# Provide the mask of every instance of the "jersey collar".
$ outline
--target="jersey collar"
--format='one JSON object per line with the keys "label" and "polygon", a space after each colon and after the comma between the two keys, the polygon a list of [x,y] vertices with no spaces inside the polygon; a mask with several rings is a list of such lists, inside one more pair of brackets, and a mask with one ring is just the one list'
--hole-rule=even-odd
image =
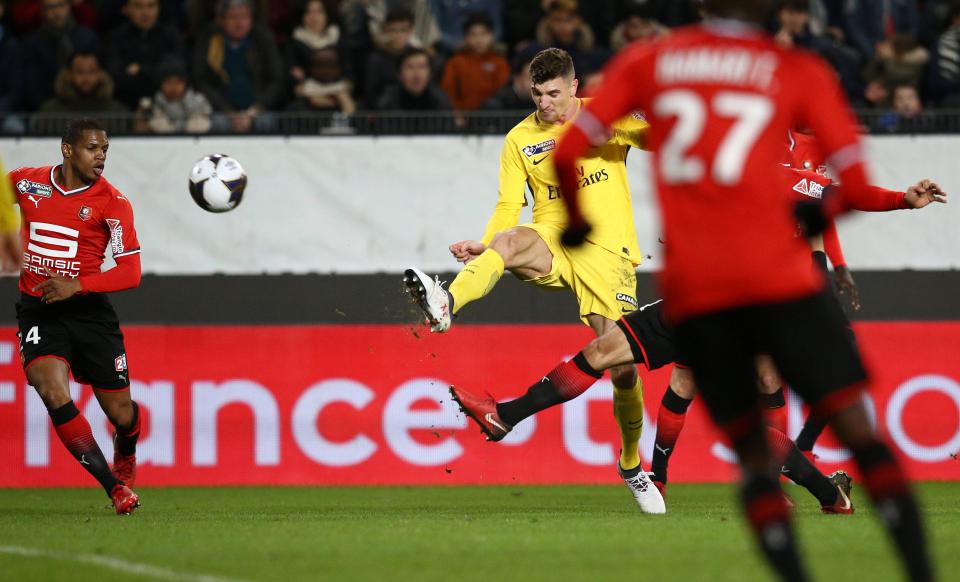
{"label": "jersey collar", "polygon": [[64,196],[69,196],[80,193],[90,188],[92,184],[88,184],[79,188],[67,191],[62,188],[55,180],[55,169],[60,166],[55,165],[51,167],[50,174],[50,181],[53,186]]}

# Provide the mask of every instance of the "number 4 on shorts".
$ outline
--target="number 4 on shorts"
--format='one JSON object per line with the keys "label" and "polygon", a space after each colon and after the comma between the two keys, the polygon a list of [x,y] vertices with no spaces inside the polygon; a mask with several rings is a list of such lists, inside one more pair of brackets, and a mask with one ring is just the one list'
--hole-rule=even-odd
{"label": "number 4 on shorts", "polygon": [[24,339],[24,343],[33,343],[34,345],[38,345],[41,339],[39,334],[39,330],[38,326],[33,326],[28,332]]}

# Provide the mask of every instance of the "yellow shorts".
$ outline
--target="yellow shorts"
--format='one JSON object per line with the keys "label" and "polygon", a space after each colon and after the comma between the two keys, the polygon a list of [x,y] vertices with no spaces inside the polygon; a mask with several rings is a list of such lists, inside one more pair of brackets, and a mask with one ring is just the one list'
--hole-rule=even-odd
{"label": "yellow shorts", "polygon": [[557,225],[528,223],[519,226],[535,231],[546,244],[553,256],[551,271],[547,275],[525,281],[547,289],[570,289],[578,298],[580,318],[587,324],[586,315],[596,314],[615,321],[637,308],[635,267],[631,261],[588,241],[576,249],[562,246],[561,239],[563,228]]}

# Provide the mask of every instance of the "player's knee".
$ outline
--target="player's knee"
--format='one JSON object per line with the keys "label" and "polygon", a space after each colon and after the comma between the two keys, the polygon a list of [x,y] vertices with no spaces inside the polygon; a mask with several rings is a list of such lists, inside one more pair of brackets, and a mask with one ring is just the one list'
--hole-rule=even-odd
{"label": "player's knee", "polygon": [[505,264],[509,265],[517,251],[519,243],[517,233],[511,230],[496,233],[487,247],[499,253]]}
{"label": "player's knee", "polygon": [[133,408],[132,401],[128,400],[124,400],[112,401],[102,404],[103,411],[114,426],[126,426],[130,424],[133,419]]}
{"label": "player's knee", "polygon": [[611,380],[615,388],[622,389],[632,389],[636,384],[638,378],[638,374],[635,366],[631,365],[627,365],[625,366],[618,366],[610,370],[610,374]]}
{"label": "player's knee", "polygon": [[670,386],[673,392],[679,396],[687,400],[692,400],[697,395],[696,385],[693,376],[692,371],[686,368],[674,367],[670,380]]}
{"label": "player's knee", "polygon": [[69,392],[68,386],[52,376],[44,374],[39,374],[32,377],[30,382],[34,387],[47,409],[52,410],[60,407],[68,403],[71,399]]}

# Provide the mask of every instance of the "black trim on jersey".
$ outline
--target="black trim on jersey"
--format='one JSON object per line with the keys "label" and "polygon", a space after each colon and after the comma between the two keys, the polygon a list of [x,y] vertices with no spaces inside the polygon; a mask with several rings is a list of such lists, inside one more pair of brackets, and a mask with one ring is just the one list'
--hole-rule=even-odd
{"label": "black trim on jersey", "polygon": [[71,196],[82,192],[92,187],[94,183],[87,184],[87,185],[77,189],[67,191],[60,187],[56,182],[54,177],[56,168],[62,166],[62,164],[58,165],[51,166],[50,175],[50,181],[52,185],[61,195],[66,196]]}

